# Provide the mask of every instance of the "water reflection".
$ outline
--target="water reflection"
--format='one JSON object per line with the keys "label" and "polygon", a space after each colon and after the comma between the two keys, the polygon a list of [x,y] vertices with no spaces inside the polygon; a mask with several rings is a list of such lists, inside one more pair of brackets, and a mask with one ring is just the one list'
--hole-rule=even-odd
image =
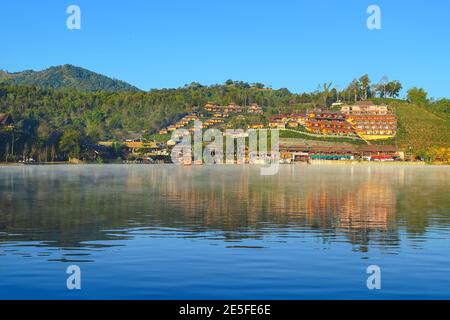
{"label": "water reflection", "polygon": [[[372,245],[396,250],[400,242],[400,231],[405,230],[415,245],[420,245],[428,229],[447,229],[450,224],[450,169],[443,167],[391,166],[334,166],[283,166],[276,176],[260,176],[258,168],[247,166],[181,167],[162,165],[158,166],[65,166],[0,168],[0,255],[24,254],[17,246],[47,247],[78,251],[72,255],[69,251],[59,260],[72,259],[87,263],[91,252],[116,245],[117,240],[131,239],[143,234],[153,237],[205,238],[211,241],[239,242],[248,239],[261,239],[268,235],[275,235],[281,240],[285,237],[317,237],[329,243],[344,241],[354,245],[355,250],[368,251]],[[230,248],[240,247],[229,243]]]}

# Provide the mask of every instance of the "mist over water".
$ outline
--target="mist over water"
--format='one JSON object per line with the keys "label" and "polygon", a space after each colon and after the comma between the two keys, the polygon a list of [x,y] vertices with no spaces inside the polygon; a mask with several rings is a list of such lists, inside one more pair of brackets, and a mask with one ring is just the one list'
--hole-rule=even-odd
{"label": "mist over water", "polygon": [[[87,165],[83,166],[29,166],[0,168],[0,298],[129,299],[326,299],[367,298],[379,299],[402,298],[450,298],[450,171],[449,167],[394,165],[329,166],[285,165],[273,176],[261,176],[258,166],[202,166],[182,167],[171,165]],[[74,264],[80,266],[82,273],[82,291],[69,291],[66,287],[66,267]],[[366,267],[375,264],[382,268],[382,291],[369,291],[366,286]]]}

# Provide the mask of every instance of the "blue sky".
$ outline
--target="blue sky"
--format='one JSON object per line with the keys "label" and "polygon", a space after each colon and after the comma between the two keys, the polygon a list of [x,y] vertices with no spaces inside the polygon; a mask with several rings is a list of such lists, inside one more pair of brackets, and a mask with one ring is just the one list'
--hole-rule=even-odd
{"label": "blue sky", "polygon": [[[376,82],[384,75],[402,81],[405,87],[418,86],[425,87],[433,97],[450,97],[450,2],[439,0],[418,1],[400,0],[276,0],[161,0],[95,1],[91,0],[53,1],[47,0],[33,1],[15,0],[2,3],[0,9],[0,68],[11,72],[32,69],[40,70],[50,66],[69,63],[126,81],[142,89],[176,87],[195,81],[205,84],[221,83],[228,79],[265,83],[275,88],[285,87],[295,92],[313,91],[319,83],[331,81],[342,88],[354,78],[366,73]],[[366,26],[367,7],[372,4],[380,5],[382,15],[382,30],[368,30]],[[73,3],[81,7],[81,30],[67,30],[66,25],[66,8]]]}

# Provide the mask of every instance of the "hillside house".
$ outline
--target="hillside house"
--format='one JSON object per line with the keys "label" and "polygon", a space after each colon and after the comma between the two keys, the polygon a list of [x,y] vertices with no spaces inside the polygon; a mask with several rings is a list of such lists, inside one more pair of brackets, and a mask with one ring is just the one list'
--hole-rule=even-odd
{"label": "hillside house", "polygon": [[264,128],[264,124],[260,123],[252,123],[254,124],[249,124],[248,127],[250,129],[262,129]]}
{"label": "hillside house", "polygon": [[289,117],[288,115],[278,114],[279,115],[274,115],[270,117],[269,118],[269,127],[272,128],[284,129],[286,126]]}
{"label": "hillside house", "polygon": [[254,103],[255,104],[252,104],[248,107],[247,112],[251,114],[263,114],[263,110],[258,104]]}
{"label": "hillside house", "polygon": [[13,128],[15,123],[14,122],[12,116],[9,114],[4,113],[0,113],[0,129],[11,129]]}
{"label": "hillside house", "polygon": [[293,121],[297,122],[300,125],[304,126],[306,124],[307,116],[306,114],[290,114],[289,117],[290,120]]}

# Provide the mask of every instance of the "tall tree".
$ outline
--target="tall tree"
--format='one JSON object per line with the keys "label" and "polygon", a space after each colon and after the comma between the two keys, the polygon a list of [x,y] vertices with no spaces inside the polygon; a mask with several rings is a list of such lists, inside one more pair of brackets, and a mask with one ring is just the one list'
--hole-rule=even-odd
{"label": "tall tree", "polygon": [[409,102],[422,106],[426,106],[428,103],[428,93],[422,88],[412,87],[414,88],[409,89],[407,93],[407,98]]}
{"label": "tall tree", "polygon": [[68,157],[77,159],[80,157],[81,145],[81,137],[79,132],[75,130],[71,129],[70,129],[66,131],[65,131],[60,141],[60,150],[66,153]]}
{"label": "tall tree", "polygon": [[394,98],[398,97],[400,92],[402,88],[402,84],[399,81],[395,80],[395,81],[388,82],[386,86],[386,90],[389,97]]}
{"label": "tall tree", "polygon": [[363,94],[362,98],[363,100],[367,100],[369,96],[369,91],[371,82],[369,77],[366,73],[365,75],[361,76],[359,80],[361,88],[362,96]]}
{"label": "tall tree", "polygon": [[357,79],[354,79],[349,85],[347,89],[347,90],[354,98],[354,102],[357,102],[360,88],[360,85]]}
{"label": "tall tree", "polygon": [[379,95],[381,98],[385,98],[386,96],[386,92],[387,84],[389,83],[389,79],[387,76],[383,76],[380,80],[378,84],[376,85],[376,89],[379,93]]}

